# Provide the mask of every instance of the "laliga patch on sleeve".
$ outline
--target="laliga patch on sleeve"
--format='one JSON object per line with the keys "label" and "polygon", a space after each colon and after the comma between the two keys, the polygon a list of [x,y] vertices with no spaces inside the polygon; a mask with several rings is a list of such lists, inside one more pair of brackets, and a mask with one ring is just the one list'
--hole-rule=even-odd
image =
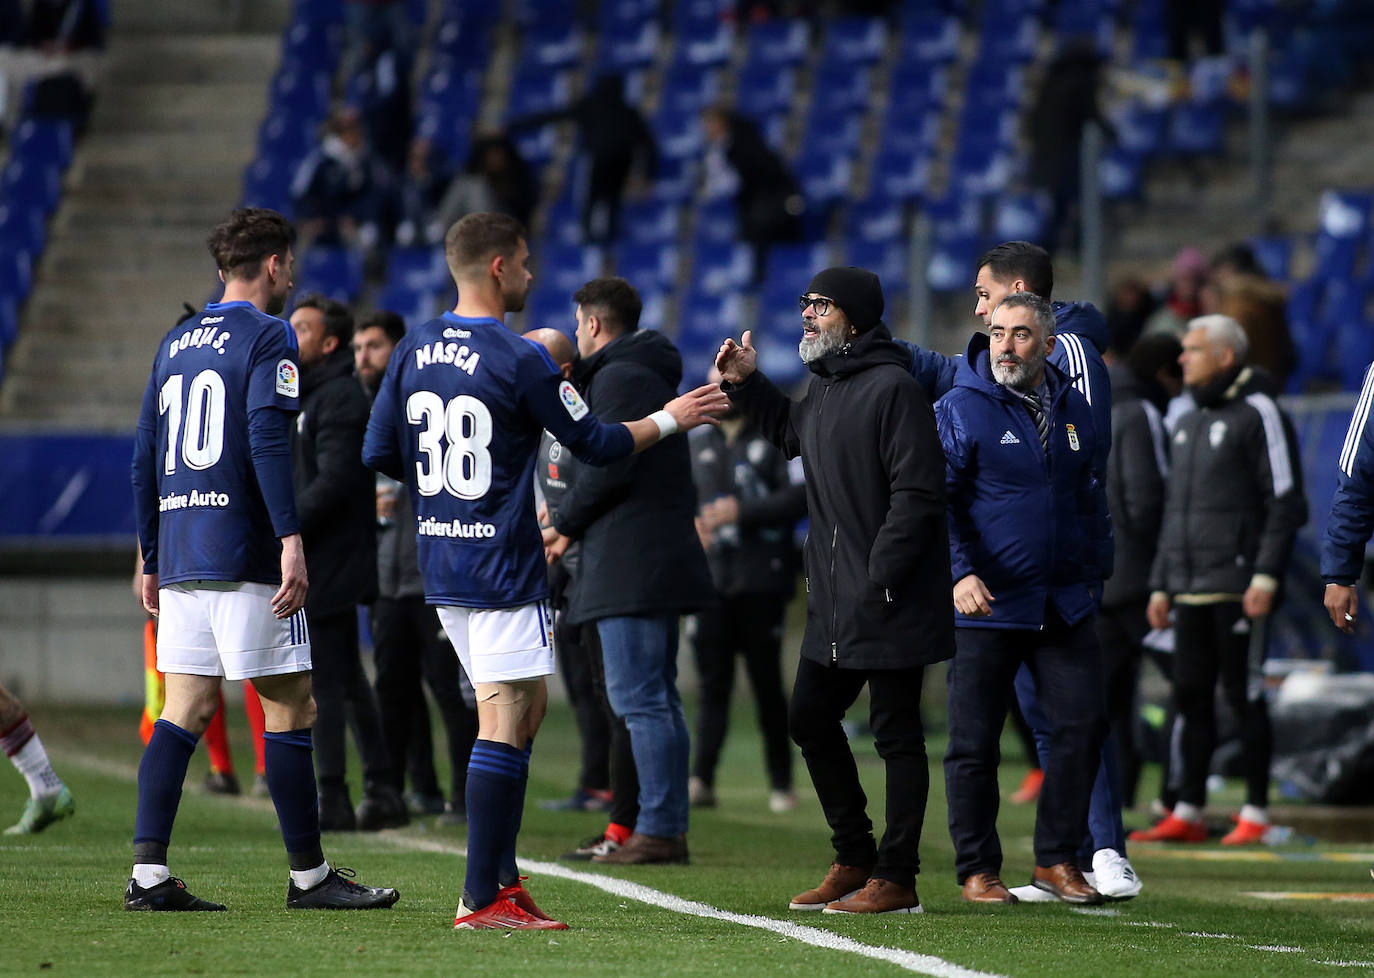
{"label": "laliga patch on sleeve", "polygon": [[579,420],[587,414],[589,409],[571,382],[564,380],[559,387],[559,395],[564,407],[574,421]]}
{"label": "laliga patch on sleeve", "polygon": [[276,370],[276,392],[281,395],[292,398],[299,398],[299,371],[295,363],[288,359],[281,359],[278,364]]}

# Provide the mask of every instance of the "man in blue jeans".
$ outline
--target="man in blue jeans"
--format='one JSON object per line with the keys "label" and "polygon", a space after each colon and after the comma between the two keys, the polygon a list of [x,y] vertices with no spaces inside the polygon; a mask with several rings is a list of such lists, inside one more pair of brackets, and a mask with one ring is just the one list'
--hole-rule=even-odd
{"label": "man in blue jeans", "polygon": [[949,676],[949,746],[945,761],[949,822],[963,898],[971,902],[1017,902],[1000,878],[1002,853],[996,830],[998,743],[1016,672],[1024,662],[1032,674],[1053,730],[1037,816],[1033,886],[1069,903],[1101,903],[1104,897],[1084,880],[1075,860],[1088,828],[1089,797],[1106,728],[1100,655],[1093,624],[1103,568],[1111,565],[1111,538],[1105,496],[1094,465],[1096,435],[1090,406],[1062,371],[1045,361],[1055,345],[1055,315],[1049,303],[1030,292],[1017,292],[1004,299],[992,314],[989,332],[974,334],[951,391],[936,404],[936,418],[948,469],[949,529],[957,651]]}
{"label": "man in blue jeans", "polygon": [[[672,439],[607,467],[581,469],[545,533],[546,553],[556,559],[573,539],[581,540],[581,571],[573,580],[567,615],[570,624],[595,624],[602,649],[608,698],[614,712],[626,722],[639,780],[639,812],[633,833],[623,840],[609,839],[591,861],[616,864],[687,863],[689,733],[676,682],[680,615],[709,605],[715,599],[707,563],[694,526],[697,505],[687,439]],[[573,376],[589,406],[603,421],[636,418],[646,413],[639,408],[665,396],[671,400],[682,378],[682,356],[660,332],[637,330],[642,301],[632,286],[621,278],[593,279],[574,294],[580,359]]]}

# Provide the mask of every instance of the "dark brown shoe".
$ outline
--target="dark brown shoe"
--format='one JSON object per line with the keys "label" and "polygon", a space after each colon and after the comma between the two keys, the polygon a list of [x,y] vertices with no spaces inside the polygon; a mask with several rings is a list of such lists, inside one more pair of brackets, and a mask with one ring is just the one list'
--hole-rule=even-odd
{"label": "dark brown shoe", "polygon": [[805,911],[823,911],[828,904],[853,896],[865,886],[872,868],[852,866],[833,863],[824,879],[817,887],[794,896],[789,904],[789,909]]}
{"label": "dark brown shoe", "polygon": [[850,897],[829,903],[824,909],[824,914],[924,914],[915,890],[882,878],[873,878],[866,881],[864,888]]}
{"label": "dark brown shoe", "polygon": [[685,836],[669,837],[654,836],[635,832],[627,840],[624,845],[613,851],[595,855],[591,859],[592,863],[629,865],[650,864],[689,864],[689,855]]}
{"label": "dark brown shoe", "polygon": [[1005,885],[996,873],[980,873],[969,876],[965,881],[962,888],[962,899],[967,902],[984,903],[1016,904],[1019,900]]}
{"label": "dark brown shoe", "polygon": [[1105,902],[1105,898],[1095,889],[1087,883],[1077,866],[1071,862],[1064,862],[1048,868],[1038,866],[1034,869],[1031,882],[1033,886],[1050,893],[1065,902],[1076,904],[1099,904]]}

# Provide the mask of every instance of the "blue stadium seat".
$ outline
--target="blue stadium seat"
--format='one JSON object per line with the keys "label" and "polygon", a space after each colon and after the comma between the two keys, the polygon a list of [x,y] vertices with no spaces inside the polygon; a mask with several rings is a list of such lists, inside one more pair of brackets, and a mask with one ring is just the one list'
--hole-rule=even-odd
{"label": "blue stadium seat", "polygon": [[1100,0],[1061,0],[1053,13],[1053,27],[1061,48],[1069,42],[1091,40],[1096,51],[1105,58],[1110,58],[1112,51],[1114,27],[1112,9]]}
{"label": "blue stadium seat", "polygon": [[1109,118],[1116,133],[1118,147],[1145,159],[1153,158],[1163,150],[1168,116],[1167,110],[1152,108],[1139,101],[1125,102],[1109,113]]}
{"label": "blue stadium seat", "polygon": [[845,225],[847,238],[852,241],[887,243],[902,240],[906,237],[905,200],[879,192],[872,193],[864,199],[852,201],[847,212]]}
{"label": "blue stadium seat", "polygon": [[19,158],[13,158],[0,173],[0,203],[23,203],[28,207],[38,209],[45,219],[50,218],[54,212],[61,197],[62,188],[60,171],[55,163],[43,164],[31,163]]}
{"label": "blue stadium seat", "polygon": [[1371,211],[1374,207],[1374,194],[1363,191],[1332,190],[1324,191],[1320,200],[1318,222],[1321,232],[1333,237],[1345,239],[1362,237],[1370,229]]}
{"label": "blue stadium seat", "polygon": [[360,252],[344,247],[313,245],[298,258],[295,273],[296,297],[314,291],[345,303],[354,301],[361,291],[363,283],[363,260]]}
{"label": "blue stadium seat", "polygon": [[816,73],[813,100],[813,111],[821,110],[829,112],[836,118],[851,113],[863,113],[871,100],[870,73],[869,69],[833,62],[825,62]]}
{"label": "blue stadium seat", "polygon": [[1047,195],[1039,192],[1006,195],[993,205],[993,235],[1000,241],[1022,240],[1043,245],[1048,242],[1051,205]]}
{"label": "blue stadium seat", "polygon": [[1313,276],[1324,281],[1348,281],[1354,279],[1356,259],[1361,245],[1360,238],[1351,237],[1338,237],[1323,231],[1317,234],[1314,241],[1314,259]]}
{"label": "blue stadium seat", "polygon": [[984,10],[976,64],[1026,64],[1036,57],[1039,32],[1039,26],[1034,15],[1028,11],[1009,11],[999,14],[990,3]]}
{"label": "blue stadium seat", "polygon": [[771,294],[772,302],[782,296],[784,305],[789,305],[795,314],[795,301],[812,275],[831,264],[830,246],[822,241],[801,243],[781,243],[773,245],[768,249],[765,264],[764,291]]}
{"label": "blue stadium seat", "polygon": [[651,127],[659,154],[662,158],[695,160],[701,156],[705,147],[705,137],[698,113],[672,108],[666,108],[656,112],[651,121]]}
{"label": "blue stadium seat", "polygon": [[885,242],[848,241],[841,259],[846,264],[866,268],[878,275],[882,285],[886,304],[890,305],[905,296],[909,289],[909,249],[901,241]]}
{"label": "blue stadium seat", "polygon": [[562,108],[569,103],[571,96],[570,74],[565,71],[548,71],[533,69],[516,75],[510,91],[506,114],[508,120]]}
{"label": "blue stadium seat", "polygon": [[74,148],[72,124],[68,121],[50,118],[23,118],[14,130],[10,144],[11,158],[20,159],[39,165],[54,164],[64,173],[71,162]]}
{"label": "blue stadium seat", "polygon": [[1230,83],[1232,77],[1240,67],[1233,58],[1224,55],[1198,58],[1189,66],[1188,79],[1190,98],[1196,104],[1220,106],[1230,98]]}
{"label": "blue stadium seat", "polygon": [[408,329],[412,329],[436,317],[445,308],[452,308],[453,302],[443,305],[438,301],[437,293],[398,285],[388,285],[379,292],[375,301],[376,308],[391,311],[401,316],[405,322]]}
{"label": "blue stadium seat", "polygon": [[959,55],[960,25],[958,17],[937,12],[918,13],[904,20],[900,42],[899,64],[918,64],[924,66],[948,64],[956,61]]}
{"label": "blue stadium seat", "polygon": [[1099,164],[1098,173],[1104,199],[1115,201],[1142,201],[1144,194],[1144,157],[1140,154],[1118,146],[1104,152]]}
{"label": "blue stadium seat", "polygon": [[1001,193],[1008,187],[1014,174],[1015,153],[999,145],[990,145],[977,141],[964,143],[957,147],[950,161],[949,184],[964,196],[985,197]]}
{"label": "blue stadium seat", "polygon": [[733,13],[734,4],[732,0],[674,0],[672,14],[672,26],[675,33],[706,33]]}
{"label": "blue stadium seat", "polygon": [[826,207],[844,199],[848,196],[852,180],[853,162],[852,152],[834,150],[830,154],[806,152],[794,164],[797,179],[800,184],[809,209]]}
{"label": "blue stadium seat", "polygon": [[242,205],[248,207],[267,207],[288,216],[293,212],[290,190],[292,179],[299,162],[265,156],[251,163],[244,171]]}
{"label": "blue stadium seat", "polygon": [[974,276],[973,265],[979,253],[979,240],[976,234],[963,232],[947,235],[938,235],[932,246],[931,255],[927,270],[927,280],[932,290],[944,292],[955,292],[967,290],[971,287]]}
{"label": "blue stadium seat", "polygon": [[431,56],[451,58],[460,63],[476,66],[485,66],[489,60],[494,47],[493,36],[493,21],[465,15],[461,17],[450,17],[441,21],[435,33],[431,48]]}
{"label": "blue stadium seat", "polygon": [[1160,0],[1141,0],[1136,4],[1131,22],[1132,44],[1132,62],[1159,60],[1166,58],[1168,53],[1168,45],[1163,4]]}
{"label": "blue stadium seat", "polygon": [[555,21],[532,24],[525,30],[520,58],[521,63],[541,66],[548,69],[559,69],[575,67],[581,58],[583,38],[580,30],[573,24]]}
{"label": "blue stadium seat", "polygon": [[639,324],[641,329],[651,329],[662,332],[667,330],[670,308],[674,297],[673,291],[652,284],[644,285],[632,281],[640,295],[642,306]]}
{"label": "blue stadium seat", "polygon": [[[475,116],[480,108],[482,77],[481,72],[463,63],[441,58],[433,61],[420,88],[418,102],[420,115],[462,116],[470,118]],[[538,74],[533,69],[530,74]]]}
{"label": "blue stadium seat", "polygon": [[755,118],[789,110],[796,96],[796,70],[787,67],[765,64],[748,66],[741,72],[738,80],[735,107],[742,114]]}
{"label": "blue stadium seat", "polygon": [[720,297],[735,292],[747,286],[751,279],[753,270],[753,260],[752,249],[745,243],[736,241],[732,243],[699,241],[694,250],[693,268],[690,280],[693,284],[691,291]]}
{"label": "blue stadium seat", "polygon": [[270,98],[272,105],[284,111],[294,113],[300,117],[322,119],[329,115],[331,76],[326,72],[313,72],[281,67],[273,77],[270,86]]}
{"label": "blue stadium seat", "polygon": [[557,289],[548,284],[537,284],[527,299],[524,314],[524,324],[519,332],[523,332],[537,328],[556,328],[566,333],[575,327],[575,304],[572,299],[572,294],[587,280],[582,280],[572,289]]}
{"label": "blue stadium seat", "polygon": [[386,286],[407,290],[428,292],[437,291],[451,286],[451,278],[445,260],[442,247],[395,247],[390,250],[387,257]]}
{"label": "blue stadium seat", "polygon": [[747,35],[745,65],[746,71],[764,68],[797,67],[806,57],[810,44],[810,30],[805,20],[788,18],[776,18],[749,26]]}
{"label": "blue stadium seat", "polygon": [[1169,149],[1174,153],[1183,156],[1219,155],[1224,149],[1224,122],[1222,113],[1216,106],[1185,103],[1175,107],[1169,118],[1167,141]]}
{"label": "blue stadium seat", "polygon": [[722,66],[728,62],[733,52],[735,33],[732,26],[719,21],[712,28],[700,33],[677,32],[674,36],[675,57],[680,63],[701,68]]}
{"label": "blue stadium seat", "polygon": [[655,201],[683,204],[692,198],[696,189],[698,167],[696,161],[679,159],[662,159],[660,163],[658,173],[652,186],[652,196]]}
{"label": "blue stadium seat", "polygon": [[306,120],[297,115],[286,113],[269,115],[258,128],[257,157],[276,160],[294,169],[305,157],[316,144],[315,128],[316,120]]}
{"label": "blue stadium seat", "polygon": [[805,122],[803,146],[803,155],[819,154],[825,156],[841,154],[852,157],[858,155],[863,125],[861,119],[856,113],[847,113],[837,116],[818,100],[813,102]]}
{"label": "blue stadium seat", "polygon": [[601,275],[601,251],[596,248],[552,242],[545,242],[533,250],[538,287],[559,291],[568,297],[588,281]]}
{"label": "blue stadium seat", "polygon": [[879,137],[879,152],[888,151],[911,154],[919,153],[934,154],[939,144],[941,119],[939,106],[931,103],[919,109],[907,109],[890,102],[881,126]]}
{"label": "blue stadium seat", "polygon": [[699,202],[693,208],[695,222],[693,234],[695,241],[699,243],[726,243],[735,241],[739,232],[736,202],[732,196]]}
{"label": "blue stadium seat", "polygon": [[621,236],[628,242],[640,244],[667,244],[676,242],[680,231],[682,212],[680,207],[674,204],[660,201],[647,200],[643,201],[628,201],[623,207],[621,219]]}
{"label": "blue stadium seat", "polygon": [[35,259],[43,252],[46,242],[46,228],[41,210],[16,201],[0,204],[0,253],[22,254],[30,259]]}
{"label": "blue stadium seat", "polygon": [[684,113],[697,113],[720,98],[720,72],[712,69],[704,70],[676,62],[670,67],[663,78],[660,99],[660,110]]}
{"label": "blue stadium seat", "polygon": [[614,249],[615,274],[624,278],[640,289],[670,290],[676,285],[679,272],[679,248],[674,244],[651,244],[624,242]]}
{"label": "blue stadium seat", "polygon": [[872,17],[842,16],[828,21],[824,28],[824,50],[827,63],[833,62],[849,66],[873,64],[882,58],[885,52],[887,36],[886,24],[881,18]]}
{"label": "blue stadium seat", "polygon": [[609,34],[602,32],[600,40],[600,53],[597,63],[603,67],[619,71],[652,65],[657,57],[660,34],[658,23],[648,19],[636,26],[627,25],[620,31]]}
{"label": "blue stadium seat", "polygon": [[[17,298],[0,291],[0,353],[8,349],[13,343],[17,336],[19,327],[18,304]],[[0,256],[0,270],[4,267],[6,259]],[[0,277],[4,277],[4,272],[0,271]]]}
{"label": "blue stadium seat", "polygon": [[948,95],[948,77],[945,69],[917,63],[901,63],[894,68],[889,81],[889,101],[887,114],[923,114],[932,109],[938,111],[942,109]]}
{"label": "blue stadium seat", "polygon": [[758,356],[758,368],[765,373],[774,384],[786,391],[797,386],[810,376],[810,371],[799,355],[798,346],[801,336],[799,327],[800,319],[795,309],[784,315],[790,321],[783,323],[784,314],[760,313],[759,326],[751,339]]}
{"label": "blue stadium seat", "polygon": [[314,74],[319,73],[332,74],[338,64],[342,47],[342,34],[337,25],[295,22],[283,32],[281,65],[291,65],[293,70]]}
{"label": "blue stadium seat", "polygon": [[601,31],[619,31],[655,17],[658,13],[658,0],[602,0],[599,7],[598,18],[598,25]]}
{"label": "blue stadium seat", "polygon": [[0,248],[0,300],[8,300],[13,311],[20,309],[30,294],[32,287],[32,263],[28,253]]}
{"label": "blue stadium seat", "polygon": [[931,159],[927,152],[912,152],[902,147],[881,149],[873,162],[870,185],[877,192],[891,199],[907,202],[923,199],[929,189],[931,174]]}
{"label": "blue stadium seat", "polygon": [[415,124],[415,137],[427,139],[436,148],[441,151],[443,157],[454,167],[461,167],[465,161],[470,150],[473,118],[468,116],[454,116],[435,114],[428,114],[420,117]]}

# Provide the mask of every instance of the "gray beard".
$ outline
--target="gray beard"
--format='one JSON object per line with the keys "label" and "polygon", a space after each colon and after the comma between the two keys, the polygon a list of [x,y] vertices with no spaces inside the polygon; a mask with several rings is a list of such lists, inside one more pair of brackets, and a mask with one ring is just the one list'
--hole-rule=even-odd
{"label": "gray beard", "polygon": [[999,384],[1021,391],[1028,391],[1033,389],[1032,379],[1036,377],[1042,370],[1045,362],[1045,357],[1038,357],[1026,360],[1009,367],[1003,367],[993,360],[991,367],[994,378]]}
{"label": "gray beard", "polygon": [[837,352],[845,345],[846,339],[842,332],[818,332],[814,338],[803,337],[798,345],[798,350],[801,360],[808,365],[824,357]]}

